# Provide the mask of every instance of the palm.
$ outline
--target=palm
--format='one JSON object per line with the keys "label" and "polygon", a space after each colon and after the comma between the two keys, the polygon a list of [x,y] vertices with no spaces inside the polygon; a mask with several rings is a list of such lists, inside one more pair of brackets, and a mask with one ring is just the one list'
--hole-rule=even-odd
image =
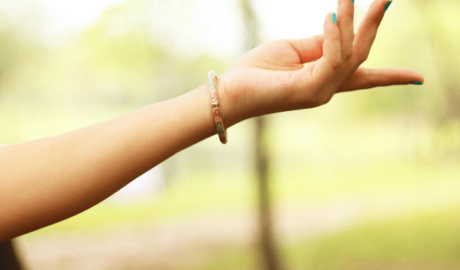
{"label": "palm", "polygon": [[[283,98],[285,91],[294,92],[301,89],[305,89],[307,85],[311,80],[307,75],[312,73],[306,70],[312,70],[314,63],[304,66],[296,50],[285,41],[280,40],[265,44],[249,52],[242,57],[228,70],[223,74],[225,87],[230,98],[241,101],[251,97],[262,95],[269,97],[275,102],[279,99]],[[279,111],[297,109],[299,108],[292,108],[291,104],[287,104],[286,108],[279,108]]]}

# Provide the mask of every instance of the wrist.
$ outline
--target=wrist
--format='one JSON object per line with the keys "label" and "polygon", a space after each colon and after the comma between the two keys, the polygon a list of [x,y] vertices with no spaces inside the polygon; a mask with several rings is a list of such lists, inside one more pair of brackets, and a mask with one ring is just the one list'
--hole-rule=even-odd
{"label": "wrist", "polygon": [[[226,77],[222,76],[217,78],[216,85],[217,93],[219,100],[220,107],[222,118],[224,123],[227,128],[234,125],[239,122],[243,121],[244,119],[241,112],[238,108],[238,101],[231,94],[226,86],[225,79]],[[207,85],[205,85],[206,89],[209,91]]]}

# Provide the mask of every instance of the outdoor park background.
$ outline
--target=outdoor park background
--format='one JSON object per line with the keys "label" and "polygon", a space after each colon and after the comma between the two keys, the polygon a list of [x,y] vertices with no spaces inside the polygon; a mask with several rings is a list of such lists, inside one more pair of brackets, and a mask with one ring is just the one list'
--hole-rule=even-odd
{"label": "outdoor park background", "polygon": [[[460,46],[459,1],[398,0],[393,2],[384,19],[369,59],[363,66],[372,67],[394,66],[413,69],[424,75],[426,80],[424,86],[400,86],[336,95],[329,104],[319,108],[268,116],[264,140],[268,146],[270,191],[272,195],[275,238],[282,265],[288,269],[460,269],[460,71]],[[245,52],[247,36],[240,0],[110,1],[7,0],[0,3],[0,144],[12,144],[59,134],[103,121],[182,94],[206,82],[207,71],[213,70],[220,74]],[[257,188],[254,160],[254,120],[248,120],[229,129],[229,143],[223,147],[214,136],[174,156],[128,189],[75,217],[16,239],[17,251],[27,269],[258,269],[262,264],[257,245]],[[259,24],[258,41],[265,42],[282,38],[298,38],[321,33],[325,14],[336,10],[337,0],[308,1],[304,0],[264,1],[251,1]],[[356,5],[356,26],[360,22],[371,1],[357,0]]]}

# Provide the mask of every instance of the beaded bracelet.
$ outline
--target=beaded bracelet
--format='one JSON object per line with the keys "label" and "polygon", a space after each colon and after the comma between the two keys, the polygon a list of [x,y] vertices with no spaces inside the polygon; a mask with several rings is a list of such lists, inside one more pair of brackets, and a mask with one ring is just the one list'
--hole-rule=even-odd
{"label": "beaded bracelet", "polygon": [[217,133],[221,142],[221,143],[226,144],[227,142],[227,134],[220,111],[217,93],[215,86],[217,77],[214,71],[210,71],[208,74],[208,80],[209,80],[208,84],[210,92],[211,98],[211,105],[212,113],[217,131]]}

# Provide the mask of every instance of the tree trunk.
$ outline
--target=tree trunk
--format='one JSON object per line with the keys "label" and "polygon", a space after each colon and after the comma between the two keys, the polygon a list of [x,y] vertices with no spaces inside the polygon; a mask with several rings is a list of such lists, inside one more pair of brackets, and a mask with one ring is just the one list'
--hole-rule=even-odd
{"label": "tree trunk", "polygon": [[[259,227],[259,242],[263,269],[270,270],[277,270],[281,269],[280,262],[274,238],[274,234],[271,210],[271,205],[270,186],[268,174],[269,164],[269,156],[265,138],[267,117],[259,117],[255,119],[255,162],[257,174],[258,187]],[[241,5],[244,17],[245,27],[247,31],[246,48],[249,51],[258,45],[257,35],[258,27],[255,13],[250,4],[250,0],[241,0]]]}
{"label": "tree trunk", "polygon": [[256,165],[258,185],[259,220],[260,236],[259,235],[260,246],[263,262],[264,269],[269,270],[276,270],[281,269],[280,264],[280,260],[278,254],[274,237],[274,230],[273,221],[271,213],[272,203],[271,205],[272,198],[271,200],[270,184],[268,171],[269,167],[269,157],[265,138],[267,121],[266,117],[259,117],[255,119],[255,147]]}

